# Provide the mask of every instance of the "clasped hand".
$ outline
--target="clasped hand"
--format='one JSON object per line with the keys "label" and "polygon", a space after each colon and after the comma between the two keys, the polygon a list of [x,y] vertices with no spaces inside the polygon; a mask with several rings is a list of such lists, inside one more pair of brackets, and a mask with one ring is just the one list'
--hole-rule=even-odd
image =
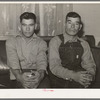
{"label": "clasped hand", "polygon": [[39,84],[39,80],[40,74],[39,75],[38,71],[34,71],[30,72],[25,72],[22,74],[23,80],[22,84],[24,88],[37,88]]}
{"label": "clasped hand", "polygon": [[82,71],[78,72],[74,72],[73,77],[74,81],[78,82],[86,88],[87,87],[91,84],[91,82],[93,79],[91,74],[86,71]]}

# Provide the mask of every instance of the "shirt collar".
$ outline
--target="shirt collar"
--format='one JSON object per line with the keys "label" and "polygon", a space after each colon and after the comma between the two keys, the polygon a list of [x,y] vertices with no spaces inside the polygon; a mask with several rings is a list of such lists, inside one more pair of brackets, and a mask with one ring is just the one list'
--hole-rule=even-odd
{"label": "shirt collar", "polygon": [[[36,39],[38,37],[34,32],[33,37],[32,39]],[[22,34],[21,33],[16,36],[18,36],[23,38]]]}
{"label": "shirt collar", "polygon": [[[31,38],[28,42],[28,43],[32,41],[33,41],[33,40],[38,38],[38,36],[34,33],[32,37],[34,38]],[[17,37],[21,37],[25,42],[25,40],[22,35],[21,33],[17,35]]]}
{"label": "shirt collar", "polygon": [[34,32],[33,37],[33,39],[36,39],[38,37]]}
{"label": "shirt collar", "polygon": [[64,38],[64,43],[69,42],[76,42],[78,38],[76,35],[73,39],[71,38],[69,37],[71,36],[69,36],[65,33],[63,34]]}

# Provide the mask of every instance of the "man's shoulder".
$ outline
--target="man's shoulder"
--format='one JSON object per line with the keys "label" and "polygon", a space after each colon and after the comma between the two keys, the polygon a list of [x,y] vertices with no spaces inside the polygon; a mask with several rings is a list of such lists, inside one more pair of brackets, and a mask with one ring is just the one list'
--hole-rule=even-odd
{"label": "man's shoulder", "polygon": [[36,37],[37,41],[41,41],[45,42],[45,41],[42,37],[38,36],[37,35],[37,39]]}
{"label": "man's shoulder", "polygon": [[36,43],[42,44],[46,44],[46,41],[42,38],[39,36],[37,36],[36,39]]}
{"label": "man's shoulder", "polygon": [[20,36],[11,36],[6,40],[6,44],[16,44],[16,43],[20,38]]}
{"label": "man's shoulder", "polygon": [[55,36],[50,40],[49,45],[50,47],[54,46],[52,47],[57,47],[57,49],[60,45],[61,43],[61,39],[57,36],[59,35]]}
{"label": "man's shoulder", "polygon": [[83,47],[88,48],[89,46],[88,42],[82,38],[78,38],[78,41],[79,39]]}
{"label": "man's shoulder", "polygon": [[16,40],[16,36],[11,36],[5,41],[8,42],[14,42]]}
{"label": "man's shoulder", "polygon": [[78,38],[78,40],[82,43],[88,44],[88,42],[82,38]]}
{"label": "man's shoulder", "polygon": [[10,36],[6,41],[6,46],[14,46],[16,43],[16,37],[14,36]]}
{"label": "man's shoulder", "polygon": [[50,42],[54,42],[61,41],[58,35],[56,36],[54,36],[50,41]]}

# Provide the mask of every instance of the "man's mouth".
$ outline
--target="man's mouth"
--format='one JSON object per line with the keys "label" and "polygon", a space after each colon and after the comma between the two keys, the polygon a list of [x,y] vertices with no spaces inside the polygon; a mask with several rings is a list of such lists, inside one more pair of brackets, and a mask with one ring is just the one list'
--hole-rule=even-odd
{"label": "man's mouth", "polygon": [[69,31],[76,32],[76,30],[75,30],[71,30]]}

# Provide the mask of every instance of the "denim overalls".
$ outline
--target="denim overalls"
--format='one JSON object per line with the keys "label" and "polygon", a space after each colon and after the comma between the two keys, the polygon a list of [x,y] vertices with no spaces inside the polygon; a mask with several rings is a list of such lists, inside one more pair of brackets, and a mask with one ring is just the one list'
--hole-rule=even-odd
{"label": "denim overalls", "polygon": [[[77,42],[66,42],[64,45],[64,39],[63,34],[57,36],[61,39],[62,42],[59,48],[59,54],[61,59],[61,63],[63,67],[68,69],[70,70],[77,71],[84,70],[81,66],[81,58],[84,51],[83,52],[83,48],[81,44],[81,41],[78,40]],[[83,88],[83,87],[82,85],[78,83],[73,80],[65,80],[61,78],[59,78],[56,76],[49,70],[50,81],[51,83],[51,87],[56,88]]]}

